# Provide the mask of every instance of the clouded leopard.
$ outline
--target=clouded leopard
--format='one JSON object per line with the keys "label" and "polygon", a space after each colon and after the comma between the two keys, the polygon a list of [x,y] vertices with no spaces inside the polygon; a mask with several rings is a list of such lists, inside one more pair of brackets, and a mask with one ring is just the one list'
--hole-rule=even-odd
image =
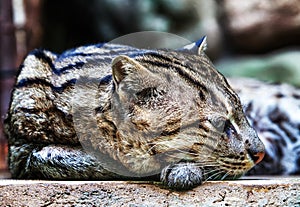
{"label": "clouded leopard", "polygon": [[181,189],[188,189],[201,184],[204,180],[236,178],[242,175],[262,159],[264,152],[264,146],[244,115],[239,98],[222,75],[217,71],[204,53],[205,38],[177,50],[156,49],[158,50],[138,49],[133,47],[108,43],[81,47],[67,51],[59,55],[43,50],[35,50],[27,56],[20,69],[13,92],[9,111],[5,122],[6,132],[9,138],[10,154],[9,159],[12,176],[16,178],[77,179],[139,179],[160,176],[160,180],[170,188]]}

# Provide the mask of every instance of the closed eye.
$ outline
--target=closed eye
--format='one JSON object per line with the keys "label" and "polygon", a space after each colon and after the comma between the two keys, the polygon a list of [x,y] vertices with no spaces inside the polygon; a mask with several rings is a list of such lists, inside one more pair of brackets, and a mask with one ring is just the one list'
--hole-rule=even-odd
{"label": "closed eye", "polygon": [[225,119],[221,117],[211,120],[210,121],[210,122],[217,131],[223,133],[225,132],[227,136],[228,137],[230,138],[235,132],[236,134],[236,131],[234,127],[231,123],[230,120]]}
{"label": "closed eye", "polygon": [[226,120],[223,118],[220,117],[215,119],[210,120],[210,122],[213,126],[218,132],[224,132],[224,131],[226,124]]}
{"label": "closed eye", "polygon": [[229,120],[226,120],[225,124],[224,131],[230,139],[231,135],[232,137],[232,134],[236,133],[236,131],[234,127]]}

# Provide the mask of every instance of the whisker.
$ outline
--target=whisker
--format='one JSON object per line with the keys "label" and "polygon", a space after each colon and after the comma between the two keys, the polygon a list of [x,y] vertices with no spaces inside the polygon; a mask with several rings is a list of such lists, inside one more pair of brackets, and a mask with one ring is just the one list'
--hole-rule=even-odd
{"label": "whisker", "polygon": [[152,143],[154,144],[150,143],[147,145],[152,145],[147,151],[146,153],[150,153],[157,145],[157,144]]}
{"label": "whisker", "polygon": [[228,175],[229,177],[229,173],[227,171],[222,177],[220,180],[225,180]]}
{"label": "whisker", "polygon": [[218,171],[218,172],[212,175],[205,179],[205,181],[214,180],[214,178],[220,174],[222,173]]}
{"label": "whisker", "polygon": [[217,169],[210,171],[205,174],[208,175],[214,172],[217,172],[213,174],[212,175],[205,179],[205,181],[212,180],[213,180],[219,175],[224,172],[220,171],[222,170]]}
{"label": "whisker", "polygon": [[201,167],[217,167],[220,165],[216,162],[212,161],[206,161],[208,160],[200,162],[197,161],[195,164],[196,166]]}

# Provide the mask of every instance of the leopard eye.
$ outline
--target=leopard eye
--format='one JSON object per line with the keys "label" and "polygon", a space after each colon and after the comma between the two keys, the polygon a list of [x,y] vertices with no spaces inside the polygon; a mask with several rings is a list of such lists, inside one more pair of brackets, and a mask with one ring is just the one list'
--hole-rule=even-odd
{"label": "leopard eye", "polygon": [[226,124],[226,120],[223,118],[221,117],[220,117],[210,120],[211,123],[215,129],[219,132],[224,132],[225,126]]}
{"label": "leopard eye", "polygon": [[225,123],[225,125],[224,130],[228,137],[231,137],[235,132],[236,134],[236,131],[234,127],[228,119]]}

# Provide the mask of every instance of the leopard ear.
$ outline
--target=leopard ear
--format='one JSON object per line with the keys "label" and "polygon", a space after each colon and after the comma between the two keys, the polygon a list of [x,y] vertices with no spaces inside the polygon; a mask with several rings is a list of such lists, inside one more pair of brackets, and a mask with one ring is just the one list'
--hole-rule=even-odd
{"label": "leopard ear", "polygon": [[139,80],[139,78],[148,73],[151,73],[145,69],[142,65],[133,59],[129,57],[124,55],[121,55],[117,57],[112,61],[112,74],[114,82],[118,85],[126,78],[129,79],[129,78],[133,80]]}
{"label": "leopard ear", "polygon": [[196,54],[200,54],[206,50],[207,48],[207,38],[208,37],[204,36],[202,38],[197,41],[192,43],[185,46],[178,50],[180,51],[191,52],[189,53]]}

